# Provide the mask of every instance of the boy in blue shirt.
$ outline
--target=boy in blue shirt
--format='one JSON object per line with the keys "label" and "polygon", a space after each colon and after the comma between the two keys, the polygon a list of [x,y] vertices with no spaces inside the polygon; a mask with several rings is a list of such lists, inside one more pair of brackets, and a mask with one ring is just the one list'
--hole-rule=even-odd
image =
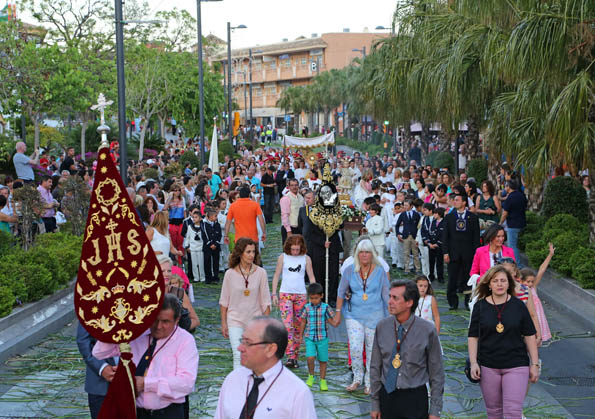
{"label": "boy in blue shirt", "polygon": [[301,315],[302,320],[300,328],[300,334],[305,341],[307,362],[309,374],[306,384],[311,387],[314,382],[315,359],[318,359],[320,366],[320,390],[327,391],[328,387],[326,380],[326,375],[328,356],[328,349],[327,322],[336,328],[340,322],[335,319],[335,314],[328,304],[322,302],[323,294],[323,288],[321,284],[317,283],[313,283],[308,286],[307,292],[310,301],[303,307]]}

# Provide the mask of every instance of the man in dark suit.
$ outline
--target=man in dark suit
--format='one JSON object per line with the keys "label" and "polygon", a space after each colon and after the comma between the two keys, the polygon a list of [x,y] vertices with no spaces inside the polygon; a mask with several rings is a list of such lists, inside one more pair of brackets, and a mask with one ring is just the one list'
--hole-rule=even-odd
{"label": "man in dark suit", "polygon": [[444,260],[448,265],[447,299],[452,310],[458,309],[459,302],[457,292],[465,294],[465,307],[468,308],[470,293],[466,284],[469,276],[475,251],[480,244],[480,230],[478,217],[467,209],[467,196],[462,186],[454,189],[454,211],[445,216],[442,246]]}
{"label": "man in dark suit", "polygon": [[86,365],[86,373],[84,390],[88,393],[88,403],[92,419],[97,418],[110,383],[115,375],[116,369],[116,361],[113,357],[103,360],[99,360],[92,355],[92,350],[96,341],[79,323],[77,327],[77,334],[76,339],[79,350]]}
{"label": "man in dark suit", "polygon": [[326,234],[309,219],[309,211],[314,202],[314,194],[310,190],[305,197],[306,206],[300,209],[298,220],[298,226],[301,226],[303,235],[307,246],[307,253],[312,260],[313,270],[316,281],[325,287],[326,269],[326,248],[329,247],[329,290],[328,301],[330,305],[334,307],[336,303],[339,275],[339,254],[343,250],[340,239],[338,229],[326,242]]}
{"label": "man in dark suit", "polygon": [[[409,254],[413,254],[415,271],[420,272],[421,270],[418,245],[416,239],[418,226],[420,219],[420,214],[415,209],[411,199],[407,199],[404,204],[404,211],[400,214],[395,226],[395,231],[398,232],[397,237],[402,244],[405,273],[409,273]],[[402,233],[398,231],[401,225],[403,228]]]}

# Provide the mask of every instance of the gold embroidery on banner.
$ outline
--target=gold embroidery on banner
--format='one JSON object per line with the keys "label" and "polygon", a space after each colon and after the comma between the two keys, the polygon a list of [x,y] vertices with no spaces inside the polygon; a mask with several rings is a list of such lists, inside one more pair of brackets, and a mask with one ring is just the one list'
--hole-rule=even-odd
{"label": "gold embroidery on banner", "polygon": [[118,203],[115,203],[112,208],[111,211],[111,215],[113,215],[116,210],[117,210],[119,206],[118,207]]}
{"label": "gold embroidery on banner", "polygon": [[116,323],[113,319],[110,323],[109,319],[102,315],[103,316],[99,319],[93,319],[85,322],[86,325],[103,330],[104,333],[108,333],[110,331],[115,327]]}
{"label": "gold embroidery on banner", "polygon": [[157,300],[160,300],[161,296],[161,290],[162,289],[158,288],[156,293],[157,297]]}
{"label": "gold embroidery on banner", "polygon": [[146,316],[150,315],[152,311],[158,307],[158,304],[154,304],[144,307],[139,307],[134,311],[134,315],[129,316],[129,321],[135,324],[142,324],[143,320]]}
{"label": "gold embroidery on banner", "polygon": [[105,298],[109,298],[111,296],[111,292],[105,287],[100,285],[99,289],[92,292],[86,295],[81,295],[81,299],[87,301],[95,301],[98,303],[102,302]]}
{"label": "gold embroidery on banner", "polygon": [[143,259],[139,268],[137,272],[139,275],[143,272],[147,264],[147,261],[144,259]]}
{"label": "gold embroidery on banner", "polygon": [[87,259],[88,262],[93,266],[95,266],[102,262],[101,261],[99,243],[100,238],[97,238],[92,240],[93,245],[95,250],[95,255],[88,258]]}
{"label": "gold embroidery on banner", "polygon": [[120,323],[124,323],[125,318],[131,310],[131,305],[122,298],[118,298],[115,302],[110,311],[111,315],[117,319],[118,319]]}
{"label": "gold embroidery on banner", "polygon": [[85,320],[84,312],[80,306],[78,312],[80,318],[83,320]]}
{"label": "gold embroidery on banner", "polygon": [[122,285],[118,284],[111,288],[111,290],[114,295],[122,293],[125,291],[125,287]]}
{"label": "gold embroidery on banner", "polygon": [[[109,273],[106,278],[106,282],[109,282],[112,276],[116,270],[118,270],[122,272],[127,280],[128,280],[129,276],[129,274],[124,268],[120,267],[115,267],[117,268],[113,268]],[[117,262],[114,264],[117,265]]]}
{"label": "gold embroidery on banner", "polygon": [[[110,207],[117,201],[120,194],[121,190],[116,180],[112,179],[106,179],[98,184],[96,191],[97,201],[106,207]],[[104,187],[110,185],[111,185],[113,189],[113,195],[109,198],[104,197],[102,194]]]}
{"label": "gold embroidery on banner", "polygon": [[125,329],[122,329],[117,331],[117,333],[112,336],[113,340],[116,342],[120,342],[122,339],[126,341],[130,340],[133,334],[132,332]]}
{"label": "gold embroidery on banner", "polygon": [[83,294],[82,288],[81,287],[79,283],[77,283],[76,289],[78,294],[80,295],[78,296],[82,296]]}
{"label": "gold embroidery on banner", "polygon": [[[97,283],[90,272],[87,273],[87,278],[88,278],[90,283],[92,284],[90,285],[97,286]],[[98,271],[99,273],[102,271]]]}
{"label": "gold embroidery on banner", "polygon": [[117,233],[114,232],[115,228],[119,226],[111,219],[106,228],[112,233],[105,237],[107,242],[108,248],[108,258],[107,263],[110,263],[114,261],[113,251],[116,251],[116,258],[119,260],[124,260],[120,244],[121,238],[121,232]]}
{"label": "gold embroidery on banner", "polygon": [[121,213],[123,218],[128,218],[130,222],[132,222],[134,225],[139,226],[135,219],[134,214],[130,209],[129,207],[124,205],[124,206],[121,207]]}
{"label": "gold embroidery on banner", "polygon": [[87,271],[87,266],[85,261],[83,260],[81,260],[81,266],[86,273]]}
{"label": "gold embroidery on banner", "polygon": [[129,230],[127,237],[128,241],[131,243],[127,248],[130,253],[135,256],[139,254],[141,250],[141,244],[136,240],[135,240],[138,236],[139,238],[139,233],[135,230]]}
{"label": "gold embroidery on banner", "polygon": [[150,281],[148,280],[142,281],[138,281],[137,278],[133,278],[135,279],[131,280],[126,289],[129,292],[142,294],[142,291],[149,288],[153,287],[158,282],[155,280]]}
{"label": "gold embroidery on banner", "polygon": [[91,215],[91,216],[89,220],[89,223],[86,230],[86,236],[84,241],[87,241],[91,236],[92,232],[94,228],[93,223],[100,225],[99,211],[98,211]]}

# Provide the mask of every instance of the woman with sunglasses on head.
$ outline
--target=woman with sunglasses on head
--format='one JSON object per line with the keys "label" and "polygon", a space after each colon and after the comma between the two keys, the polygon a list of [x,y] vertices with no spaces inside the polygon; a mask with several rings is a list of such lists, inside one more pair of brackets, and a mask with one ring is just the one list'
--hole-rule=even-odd
{"label": "woman with sunglasses on head", "polygon": [[[306,245],[303,236],[298,233],[287,238],[283,246],[283,252],[278,258],[272,285],[272,297],[273,305],[279,306],[282,320],[288,332],[288,345],[286,351],[287,359],[286,366],[290,368],[298,368],[298,358],[301,339],[300,326],[302,319],[302,310],[307,301],[307,293],[305,285],[305,275],[308,274],[309,283],[316,283],[311,259],[306,253]],[[282,276],[281,286],[277,297],[277,288],[280,276]]]}

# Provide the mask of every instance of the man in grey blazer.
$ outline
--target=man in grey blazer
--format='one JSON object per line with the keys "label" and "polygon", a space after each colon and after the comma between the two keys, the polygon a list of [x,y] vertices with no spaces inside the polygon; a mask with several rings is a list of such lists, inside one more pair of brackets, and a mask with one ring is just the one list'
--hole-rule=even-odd
{"label": "man in grey blazer", "polygon": [[79,323],[77,327],[77,333],[76,340],[80,352],[86,365],[86,373],[84,390],[88,393],[88,402],[92,419],[97,418],[110,383],[115,375],[117,360],[113,358],[109,358],[104,360],[99,360],[92,355],[92,350],[96,341]]}
{"label": "man in grey blazer", "polygon": [[[390,316],[377,323],[370,366],[371,394],[372,403],[371,412],[371,419],[389,418],[394,419],[404,418],[413,419],[434,419],[439,417],[442,409],[445,378],[440,344],[434,324],[415,315],[420,293],[415,282],[407,280],[393,280],[391,284],[388,307]],[[431,404],[429,404],[426,383],[430,382]]]}

